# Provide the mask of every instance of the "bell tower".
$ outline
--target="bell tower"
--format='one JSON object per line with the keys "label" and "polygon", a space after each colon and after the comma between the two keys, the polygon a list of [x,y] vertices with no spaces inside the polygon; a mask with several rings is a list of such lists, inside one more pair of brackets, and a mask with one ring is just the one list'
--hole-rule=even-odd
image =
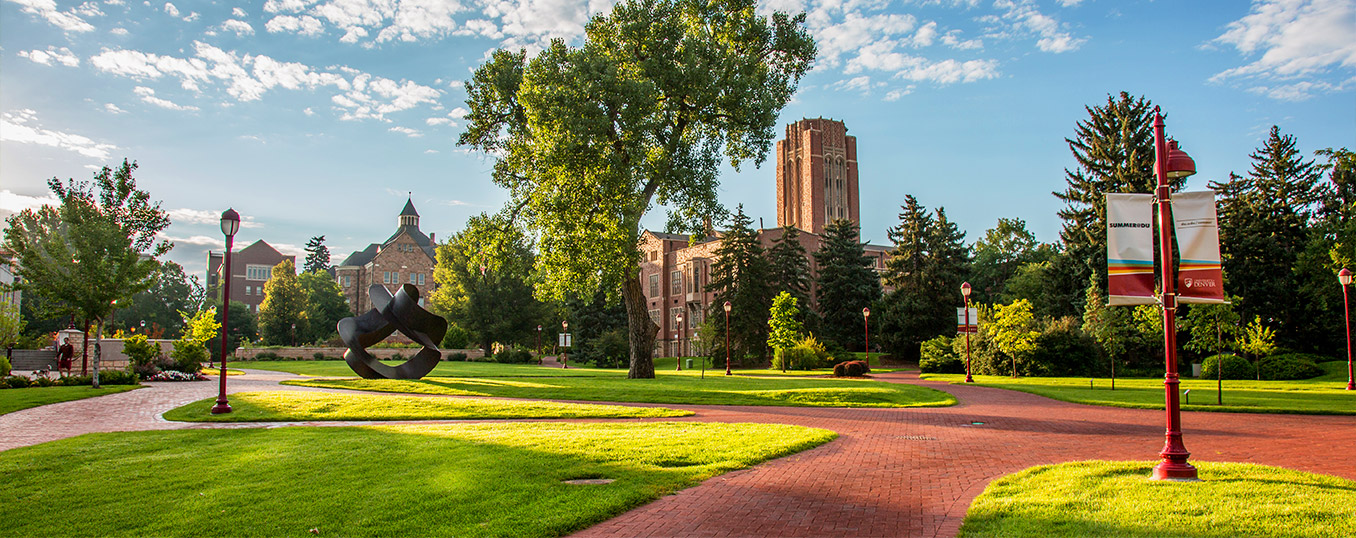
{"label": "bell tower", "polygon": [[859,195],[855,137],[846,134],[847,130],[843,122],[826,118],[804,119],[786,126],[786,138],[777,142],[777,222],[780,227],[789,225],[814,234],[822,234],[827,224],[837,219],[859,221]]}

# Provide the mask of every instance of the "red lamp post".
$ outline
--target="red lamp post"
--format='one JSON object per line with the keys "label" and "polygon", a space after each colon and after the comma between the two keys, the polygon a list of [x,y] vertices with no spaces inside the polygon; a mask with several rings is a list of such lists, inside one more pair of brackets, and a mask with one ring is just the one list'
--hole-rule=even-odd
{"label": "red lamp post", "polygon": [[1346,390],[1356,390],[1356,377],[1353,376],[1352,355],[1351,325],[1350,322],[1350,308],[1348,298],[1348,290],[1352,281],[1352,273],[1346,268],[1342,268],[1338,274],[1339,282],[1343,288],[1344,308],[1344,316],[1347,341],[1348,371],[1349,377]]}
{"label": "red lamp post", "polygon": [[230,270],[231,262],[231,253],[233,246],[233,236],[238,232],[240,224],[240,215],[229,207],[221,216],[220,225],[222,231],[225,236],[225,251],[221,276],[223,292],[223,302],[221,336],[221,352],[219,394],[215,404],[211,409],[211,414],[219,414],[230,413],[232,409],[228,402],[226,394],[229,312],[231,274]]}
{"label": "red lamp post", "polygon": [[683,316],[681,312],[676,315],[676,321],[678,332],[675,333],[675,339],[678,343],[677,356],[676,360],[677,364],[676,372],[682,370],[682,339],[681,341]]}
{"label": "red lamp post", "polygon": [[966,281],[961,286],[961,291],[964,301],[964,328],[966,343],[966,375],[965,382],[970,383],[974,382],[971,373],[971,356],[970,345],[969,314],[969,299],[971,292],[971,285]]}
{"label": "red lamp post", "polygon": [[[561,360],[562,368],[567,370],[568,355],[567,353],[568,345],[562,347]],[[568,332],[568,321],[562,321],[562,332],[565,333],[566,343],[570,343]]]}
{"label": "red lamp post", "polygon": [[725,315],[725,332],[726,346],[725,348],[727,356],[726,367],[726,371],[725,375],[729,376],[732,375],[731,366],[731,354],[729,342],[729,315],[733,305],[728,301],[723,302],[723,308]]}
{"label": "red lamp post", "polygon": [[1160,452],[1161,462],[1153,469],[1153,480],[1197,481],[1197,469],[1187,462],[1190,455],[1182,442],[1179,396],[1179,379],[1177,367],[1175,313],[1177,303],[1173,265],[1172,236],[1171,189],[1167,180],[1186,177],[1195,173],[1195,163],[1185,152],[1178,149],[1176,141],[1165,141],[1164,125],[1159,109],[1155,107],[1153,124],[1156,150],[1155,174],[1157,181],[1155,196],[1158,203],[1162,298],[1164,326],[1166,372],[1165,377],[1166,439],[1164,449]]}
{"label": "red lamp post", "polygon": [[869,321],[870,311],[869,307],[864,307],[862,311],[864,318],[865,349],[866,353],[866,361],[869,368],[870,357],[869,342]]}

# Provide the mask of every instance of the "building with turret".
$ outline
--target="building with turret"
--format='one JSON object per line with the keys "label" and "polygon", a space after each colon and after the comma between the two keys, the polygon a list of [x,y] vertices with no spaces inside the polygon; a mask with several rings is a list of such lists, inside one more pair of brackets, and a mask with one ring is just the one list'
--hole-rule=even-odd
{"label": "building with turret", "polygon": [[335,268],[335,278],[354,313],[359,315],[373,307],[367,289],[373,284],[380,284],[393,294],[404,284],[414,285],[420,292],[420,306],[426,304],[428,296],[436,286],[433,280],[433,269],[436,261],[435,248],[435,236],[431,234],[426,235],[419,228],[419,216],[410,198],[398,216],[398,226],[394,233],[382,243],[373,243],[363,250],[354,252]]}

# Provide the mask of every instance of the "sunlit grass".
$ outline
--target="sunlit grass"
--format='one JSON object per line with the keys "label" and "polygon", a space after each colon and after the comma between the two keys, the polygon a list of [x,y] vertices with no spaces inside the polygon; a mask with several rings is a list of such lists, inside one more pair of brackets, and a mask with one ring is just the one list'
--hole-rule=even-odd
{"label": "sunlit grass", "polygon": [[[836,437],[831,431],[794,426],[761,424],[645,423],[577,424],[563,423],[501,423],[487,424],[161,431],[93,434],[0,453],[0,502],[6,517],[3,534],[13,536],[305,536],[312,528],[321,536],[561,536],[586,527],[710,477],[817,446]],[[563,479],[610,478],[616,481],[605,485],[562,484]]]}
{"label": "sunlit grass", "polygon": [[[200,373],[206,376],[217,376],[221,373],[219,368],[211,368],[203,367]],[[233,368],[227,368],[227,376],[245,375],[244,372]]]}
{"label": "sunlit grass", "polygon": [[139,385],[104,385],[97,389],[87,386],[69,386],[35,387],[0,390],[0,415],[25,409],[49,404],[113,394],[141,388]]}
{"label": "sunlit grass", "polygon": [[209,412],[216,399],[209,398],[168,411],[163,415],[166,420],[222,422],[361,420],[460,420],[485,419],[595,418],[638,418],[691,416],[693,412],[663,408],[491,399],[479,399],[312,392],[295,391],[239,392],[230,396],[231,413],[214,415]]}
{"label": "sunlit grass", "polygon": [[[567,369],[541,367],[535,364],[504,364],[477,362],[445,361],[439,363],[429,375],[434,376],[477,377],[531,377],[535,376],[550,377],[572,376],[593,377],[605,376],[616,377],[625,377],[627,370],[597,369],[584,369],[573,366]],[[296,361],[233,361],[228,363],[228,368],[258,369],[285,372],[304,375],[333,377],[340,376],[356,376],[355,372],[343,360],[329,360],[319,361],[300,360]],[[402,361],[382,361],[389,365],[398,365]]]}
{"label": "sunlit grass", "polygon": [[[1223,380],[1223,405],[1218,405],[1217,380],[1183,378],[1179,389],[1192,391],[1182,399],[1182,409],[1192,411],[1321,414],[1356,414],[1356,392],[1345,390],[1345,362],[1341,362],[1341,381],[1332,380],[1332,372],[1310,380],[1286,381]],[[973,376],[977,385],[1021,391],[1069,402],[1116,407],[1159,409],[1164,408],[1164,387],[1162,378],[1121,378],[1116,380],[1116,389],[1111,391],[1111,379],[1029,377],[1013,378],[1001,376]],[[963,374],[922,374],[923,378],[963,384]],[[1330,371],[1334,362],[1328,362],[1321,365]]]}
{"label": "sunlit grass", "polygon": [[919,386],[852,379],[764,378],[715,375],[703,379],[690,375],[659,372],[655,379],[627,379],[619,377],[596,377],[526,378],[522,379],[429,377],[419,380],[312,379],[284,381],[283,384],[385,392],[565,400],[689,404],[831,407],[925,407],[954,405],[955,399],[946,393]]}
{"label": "sunlit grass", "polygon": [[970,507],[958,536],[967,538],[1020,537],[1213,537],[1342,538],[1356,536],[1356,481],[1252,464],[1195,462],[1202,482],[1170,482],[1149,480],[1154,462],[1109,462],[1093,461],[1034,467],[992,482]]}

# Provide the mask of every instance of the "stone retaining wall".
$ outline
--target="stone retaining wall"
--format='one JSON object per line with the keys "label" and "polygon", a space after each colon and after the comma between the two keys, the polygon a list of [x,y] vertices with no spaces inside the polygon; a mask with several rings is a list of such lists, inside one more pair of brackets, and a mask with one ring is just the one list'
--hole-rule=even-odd
{"label": "stone retaining wall", "polygon": [[[341,359],[346,349],[341,347],[297,347],[293,348],[238,348],[233,355],[234,360],[253,360],[261,353],[271,353],[282,358],[307,360],[314,359],[315,354],[319,353],[328,359]],[[368,353],[380,359],[391,359],[394,355],[399,354],[406,358],[413,356],[421,348],[368,348]],[[439,349],[444,360],[449,353],[458,352],[465,353],[468,358],[477,358],[483,356],[483,352],[478,349]]]}

